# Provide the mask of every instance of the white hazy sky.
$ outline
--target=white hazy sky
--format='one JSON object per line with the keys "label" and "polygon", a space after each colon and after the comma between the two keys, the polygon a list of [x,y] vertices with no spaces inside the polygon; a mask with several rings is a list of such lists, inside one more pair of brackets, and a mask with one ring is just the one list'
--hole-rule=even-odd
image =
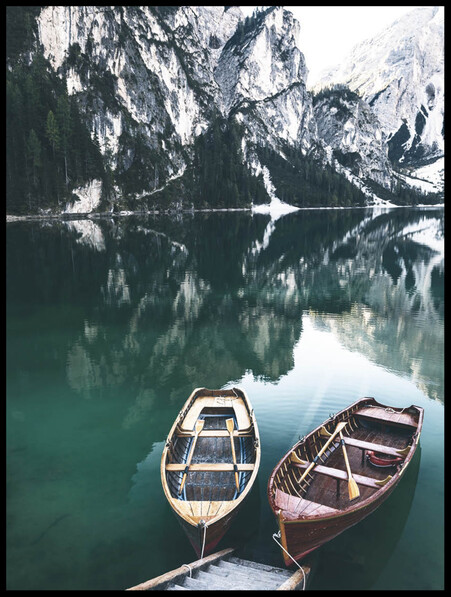
{"label": "white hazy sky", "polygon": [[[309,73],[307,82],[308,86],[313,85],[323,69],[335,65],[346,56],[355,44],[360,42],[379,33],[402,15],[416,8],[412,6],[283,6],[292,12],[301,25],[300,48],[304,55]],[[245,15],[251,15],[256,6],[240,6]],[[258,7],[259,9],[268,7]]]}

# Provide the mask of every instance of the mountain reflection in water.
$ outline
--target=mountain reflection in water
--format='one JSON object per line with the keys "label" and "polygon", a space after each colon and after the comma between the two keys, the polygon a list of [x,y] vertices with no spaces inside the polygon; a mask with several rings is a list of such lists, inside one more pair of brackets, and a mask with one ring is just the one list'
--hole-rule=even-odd
{"label": "mountain reflection in water", "polygon": [[[293,368],[293,348],[301,337],[303,313],[307,310],[315,323],[333,332],[345,347],[363,354],[374,363],[411,377],[428,397],[443,401],[442,359],[444,294],[444,209],[396,209],[383,211],[357,210],[298,211],[270,221],[269,216],[244,213],[199,213],[174,220],[162,216],[88,220],[45,223],[17,223],[8,241],[8,300],[11,310],[29,300],[29,309],[46,306],[63,319],[68,304],[79,305],[72,315],[73,340],[65,352],[67,377],[71,388],[88,398],[92,389],[120,385],[133,378],[138,385],[136,402],[127,420],[139,416],[139,410],[148,408],[157,393],[173,394],[171,378],[176,371],[187,396],[201,380],[215,388],[250,371],[257,377],[275,382]],[[34,290],[29,299],[24,298],[30,285]],[[14,261],[25,253],[28,260]]]}
{"label": "mountain reflection in water", "polygon": [[[257,417],[262,445],[262,461],[252,494],[219,549],[237,544],[244,558],[283,566],[279,547],[270,537],[277,527],[266,497],[267,480],[278,459],[304,434],[359,397],[371,394],[384,404],[403,407],[413,403],[425,407],[420,471],[388,500],[385,508],[326,548],[331,560],[318,585],[336,586],[336,574],[346,569],[340,580],[342,588],[441,588],[443,571],[444,345],[444,209],[349,210],[302,210],[275,219],[245,212],[198,213],[173,219],[164,216],[95,218],[65,221],[17,222],[7,224],[7,572],[9,589],[115,590],[129,587],[192,561],[194,553],[163,495],[159,469],[162,447],[175,417],[194,388],[241,385],[249,395]],[[428,565],[411,569],[428,552]]]}

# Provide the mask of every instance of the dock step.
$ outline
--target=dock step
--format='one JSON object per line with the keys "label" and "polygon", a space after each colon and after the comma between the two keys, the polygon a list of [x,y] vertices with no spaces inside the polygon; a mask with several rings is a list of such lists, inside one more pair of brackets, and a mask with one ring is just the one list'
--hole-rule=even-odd
{"label": "dock step", "polygon": [[303,571],[299,570],[295,572],[261,563],[245,560],[234,555],[234,549],[230,548],[196,561],[131,588],[127,590],[284,590],[291,590],[302,589],[304,585],[304,571],[306,576],[305,582],[306,584],[310,569],[308,565],[303,566]]}

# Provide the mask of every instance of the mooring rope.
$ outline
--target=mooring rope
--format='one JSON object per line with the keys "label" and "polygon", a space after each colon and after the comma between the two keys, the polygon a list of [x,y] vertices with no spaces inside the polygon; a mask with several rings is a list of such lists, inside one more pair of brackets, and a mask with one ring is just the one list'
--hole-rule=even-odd
{"label": "mooring rope", "polygon": [[[400,410],[396,410],[390,407],[384,407],[383,410],[387,412],[401,414],[405,411],[404,410],[408,409],[410,407],[405,407]],[[373,404],[368,404],[364,406],[367,407],[380,408],[382,408],[378,406]]]}
{"label": "mooring rope", "polygon": [[202,524],[204,531],[203,542],[202,546],[201,555],[200,559],[203,559],[205,544],[207,527],[207,523],[204,521],[202,521],[203,525]]}
{"label": "mooring rope", "polygon": [[182,564],[182,566],[187,567],[189,570],[189,576],[191,579],[192,575],[192,570],[190,565],[186,564]]}
{"label": "mooring rope", "polygon": [[302,572],[303,574],[303,586],[302,590],[305,590],[306,577],[305,572],[301,565],[296,561],[282,545],[277,539],[277,538],[281,539],[281,535],[280,530],[278,532],[273,534],[272,537],[274,540],[291,559],[298,567]]}

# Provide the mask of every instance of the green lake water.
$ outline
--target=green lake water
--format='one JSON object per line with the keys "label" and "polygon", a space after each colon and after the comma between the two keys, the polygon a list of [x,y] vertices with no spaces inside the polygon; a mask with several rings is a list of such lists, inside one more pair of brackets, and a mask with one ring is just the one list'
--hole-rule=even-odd
{"label": "green lake water", "polygon": [[183,403],[195,387],[219,388],[239,386],[245,389],[255,410],[261,436],[262,456],[257,482],[234,523],[217,548],[237,546],[241,557],[283,567],[281,552],[271,536],[278,530],[266,498],[267,479],[276,463],[297,440],[334,413],[366,395],[390,406],[420,405],[426,412],[418,451],[395,492],[375,513],[318,550],[310,589],[444,589],[444,209],[412,209],[302,210],[276,219],[244,212],[198,213],[177,218],[158,216],[8,223],[6,250],[7,343],[6,466],[6,588],[52,590],[125,589],[197,558],[164,497],[160,477],[160,457],[167,434]]}

